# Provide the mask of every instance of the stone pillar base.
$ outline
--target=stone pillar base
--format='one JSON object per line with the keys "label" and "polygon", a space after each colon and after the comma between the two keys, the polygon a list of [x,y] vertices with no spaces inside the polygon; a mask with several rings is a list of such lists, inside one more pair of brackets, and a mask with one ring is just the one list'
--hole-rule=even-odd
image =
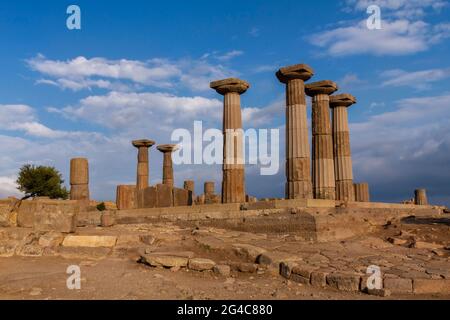
{"label": "stone pillar base", "polygon": [[336,181],[336,198],[337,200],[353,202],[355,201],[355,194],[352,180],[349,180],[345,181]]}

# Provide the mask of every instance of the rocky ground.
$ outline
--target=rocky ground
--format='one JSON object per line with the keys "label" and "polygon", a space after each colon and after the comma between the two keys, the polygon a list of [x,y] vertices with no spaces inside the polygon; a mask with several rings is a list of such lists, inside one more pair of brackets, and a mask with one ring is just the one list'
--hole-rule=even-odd
{"label": "rocky ground", "polygon": [[[60,234],[36,234],[28,230],[7,228],[0,229],[0,299],[406,299],[450,299],[450,217],[410,218],[391,222],[368,235],[337,242],[321,243],[306,243],[291,235],[281,235],[239,232],[215,228],[199,228],[168,223],[132,225],[119,225],[108,228],[91,227],[80,228],[75,236],[64,237]],[[384,279],[385,291],[364,293],[367,268],[372,265],[378,266]],[[79,266],[81,271],[81,290],[71,290],[67,288],[67,268],[72,265]],[[279,270],[280,263],[283,267],[281,276]]]}

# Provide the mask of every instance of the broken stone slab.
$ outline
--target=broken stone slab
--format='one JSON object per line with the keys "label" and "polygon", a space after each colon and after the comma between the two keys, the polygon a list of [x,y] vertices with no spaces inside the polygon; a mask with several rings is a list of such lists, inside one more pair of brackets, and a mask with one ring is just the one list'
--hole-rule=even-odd
{"label": "broken stone slab", "polygon": [[352,292],[359,291],[360,289],[361,276],[357,274],[347,273],[341,273],[335,272],[337,273],[332,273],[327,276],[327,284],[331,287],[341,291],[345,291]]}
{"label": "broken stone slab", "polygon": [[226,265],[215,265],[213,268],[213,272],[218,275],[226,277],[230,276],[231,270],[230,266]]}
{"label": "broken stone slab", "polygon": [[188,263],[188,268],[195,271],[208,271],[213,269],[216,264],[215,262],[209,259],[197,258],[192,258],[194,259],[190,259]]}
{"label": "broken stone slab", "polygon": [[180,267],[187,267],[189,259],[187,258],[182,257],[165,255],[151,254],[146,254],[141,256],[141,261],[153,267],[163,267],[167,268]]}
{"label": "broken stone slab", "polygon": [[388,241],[393,244],[396,245],[400,245],[400,246],[404,245],[408,243],[408,240],[403,239],[394,237],[390,237],[389,239],[388,237]]}
{"label": "broken stone slab", "polygon": [[61,246],[53,253],[66,259],[73,259],[94,260],[99,260],[107,258],[112,252],[111,248],[103,247],[65,247]]}
{"label": "broken stone slab", "polygon": [[268,251],[263,248],[262,248],[248,244],[233,244],[234,252],[239,256],[243,257],[249,261],[253,263],[257,262],[258,257],[262,254],[267,252]]}
{"label": "broken stone slab", "polygon": [[421,241],[415,241],[412,245],[413,248],[420,249],[432,249],[430,250],[436,249],[440,249],[444,247],[444,246],[440,244],[427,242]]}
{"label": "broken stone slab", "polygon": [[257,264],[250,263],[246,263],[232,262],[234,263],[230,263],[230,265],[231,269],[239,272],[246,273],[256,273],[258,266]]}
{"label": "broken stone slab", "polygon": [[82,236],[68,235],[64,240],[62,245],[65,247],[114,247],[117,241],[117,237],[113,236]]}
{"label": "broken stone slab", "polygon": [[449,294],[450,292],[450,280],[446,280],[422,279],[414,279],[413,282],[413,292],[416,294]]}

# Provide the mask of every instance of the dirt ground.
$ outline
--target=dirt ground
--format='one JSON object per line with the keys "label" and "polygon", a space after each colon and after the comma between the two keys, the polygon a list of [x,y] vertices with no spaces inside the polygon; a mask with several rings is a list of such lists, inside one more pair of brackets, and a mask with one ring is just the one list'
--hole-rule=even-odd
{"label": "dirt ground", "polygon": [[[273,272],[253,273],[232,272],[229,276],[221,276],[210,272],[198,272],[186,269],[175,270],[156,268],[137,262],[139,258],[136,250],[127,250],[117,247],[105,254],[101,253],[94,258],[87,254],[44,255],[36,257],[17,256],[0,259],[0,299],[29,299],[33,300],[60,299],[121,299],[134,300],[151,299],[173,300],[183,299],[192,300],[225,299],[262,300],[281,299],[285,300],[364,299],[450,299],[450,295],[433,294],[421,295],[393,295],[383,298],[357,292],[351,293],[328,288],[317,288],[288,280]],[[450,220],[446,218],[430,219],[406,219],[387,225],[368,236],[331,243],[301,243],[290,236],[253,234],[211,228],[195,230],[171,224],[115,226],[106,230],[99,228],[86,228],[81,234],[119,234],[151,233],[157,240],[151,247],[155,250],[190,250],[198,256],[222,262],[232,259],[237,262],[242,261],[241,257],[233,256],[233,243],[256,243],[262,247],[288,255],[293,253],[308,262],[335,268],[362,270],[370,263],[376,262],[394,274],[413,274],[421,273],[432,279],[450,279],[449,245],[450,241]],[[69,276],[66,271],[70,265],[79,265],[81,272],[81,290],[68,290],[66,283]],[[437,245],[439,249],[427,248],[414,248],[413,243],[421,241]],[[401,245],[392,243],[392,238],[403,239]]]}

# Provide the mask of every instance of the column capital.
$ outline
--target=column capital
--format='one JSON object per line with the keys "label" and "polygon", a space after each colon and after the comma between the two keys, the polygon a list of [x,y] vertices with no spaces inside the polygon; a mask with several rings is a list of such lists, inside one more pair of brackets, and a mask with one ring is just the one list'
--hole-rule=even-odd
{"label": "column capital", "polygon": [[242,94],[246,92],[250,87],[249,83],[243,80],[242,80],[235,78],[229,78],[227,79],[210,82],[210,88],[216,90],[219,94],[224,95],[228,93],[235,93]]}
{"label": "column capital", "polygon": [[287,83],[291,80],[298,79],[305,81],[309,80],[314,74],[314,70],[309,66],[305,64],[295,64],[297,65],[288,66],[280,68],[276,75],[279,81],[286,84]]}
{"label": "column capital", "polygon": [[331,95],[332,94],[338,90],[338,85],[334,82],[330,80],[323,80],[325,81],[320,81],[308,84],[305,87],[305,91],[308,96],[312,97],[321,94]]}
{"label": "column capital", "polygon": [[170,153],[175,151],[179,149],[179,146],[174,144],[166,144],[164,145],[160,145],[156,148],[161,152],[166,153],[170,152]]}
{"label": "column capital", "polygon": [[357,102],[356,98],[353,95],[349,94],[338,94],[340,95],[335,95],[330,97],[330,106],[331,108],[340,107],[349,107]]}
{"label": "column capital", "polygon": [[137,148],[145,147],[148,148],[152,147],[155,143],[155,141],[151,140],[143,139],[141,140],[136,140],[132,141],[133,146]]}

